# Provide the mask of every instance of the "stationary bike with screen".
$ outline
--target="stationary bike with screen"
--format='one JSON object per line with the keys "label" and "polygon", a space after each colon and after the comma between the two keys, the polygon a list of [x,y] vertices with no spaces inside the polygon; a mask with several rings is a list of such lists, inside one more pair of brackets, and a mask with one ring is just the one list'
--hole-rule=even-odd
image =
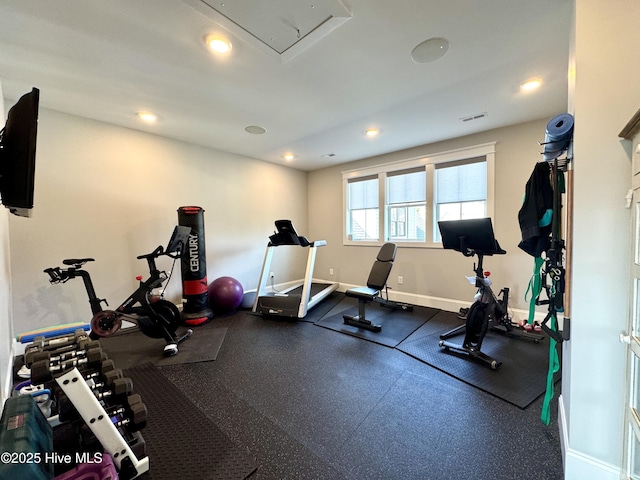
{"label": "stationary bike with screen", "polygon": [[[545,336],[515,329],[508,314],[508,301],[509,289],[505,287],[496,295],[491,288],[491,283],[484,271],[483,262],[484,256],[506,254],[495,238],[491,218],[438,221],[444,248],[458,251],[467,257],[477,256],[478,261],[474,266],[475,277],[467,277],[477,288],[475,300],[467,311],[464,324],[440,335],[439,345],[447,351],[450,350],[482,363],[495,370],[501,366],[502,362],[484,353],[481,349],[484,338],[489,329],[514,337],[522,337],[538,343]],[[464,332],[465,336],[462,344],[452,343],[449,339]]]}

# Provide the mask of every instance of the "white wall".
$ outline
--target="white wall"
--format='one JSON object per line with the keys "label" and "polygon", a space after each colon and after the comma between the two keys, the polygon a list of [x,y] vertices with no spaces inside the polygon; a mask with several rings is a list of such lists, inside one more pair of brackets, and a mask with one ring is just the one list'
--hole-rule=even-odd
{"label": "white wall", "polygon": [[[490,271],[497,292],[503,287],[510,287],[510,305],[521,319],[529,307],[525,295],[533,266],[533,258],[516,247],[521,239],[517,215],[522,203],[526,183],[540,157],[538,142],[543,140],[547,119],[535,121],[432,144],[309,173],[309,229],[314,238],[327,238],[328,246],[316,265],[316,275],[335,280],[344,285],[362,285],[366,280],[379,247],[343,246],[343,197],[341,172],[362,166],[392,162],[490,142],[496,142],[495,213],[493,220],[496,237],[507,254],[485,257],[484,268]],[[402,292],[415,302],[455,311],[460,306],[468,306],[476,290],[465,279],[465,275],[473,275],[473,259],[465,257],[457,252],[440,248],[424,248],[400,247],[388,282],[394,293]],[[396,284],[398,275],[403,276],[403,285]],[[334,269],[334,277],[328,277],[330,267]]]}
{"label": "white wall", "polygon": [[[11,279],[8,212],[5,208],[0,207],[0,413],[11,388],[12,374],[12,339],[13,335],[12,322],[11,295]],[[0,85],[0,119],[2,119],[2,125],[4,125],[5,117],[1,82]]]}
{"label": "white wall", "polygon": [[576,121],[574,140],[575,147],[574,234],[571,341],[565,344],[565,365],[562,392],[568,430],[569,452],[566,464],[566,479],[616,478],[606,468],[611,465],[619,467],[622,456],[625,359],[623,346],[619,341],[619,334],[625,330],[629,305],[630,211],[625,208],[625,196],[631,184],[631,168],[628,142],[618,139],[618,134],[640,106],[640,58],[637,53],[637,21],[640,16],[640,3],[635,0],[619,0],[613,4],[602,0],[583,0],[576,3],[575,55],[576,77],[573,101]]}
{"label": "white wall", "polygon": [[[41,108],[39,118],[34,216],[28,219],[11,216],[9,220],[12,264],[14,329],[16,333],[63,323],[91,320],[91,312],[81,278],[62,285],[50,285],[44,268],[60,265],[65,258],[92,257],[96,261],[88,265],[98,297],[107,299],[113,309],[137,287],[135,275],[148,275],[146,262],[135,258],[165,244],[177,222],[177,208],[196,204],[204,209],[208,281],[226,275],[236,277],[247,291],[256,287],[266,245],[276,219],[291,218],[301,232],[305,231],[307,206],[306,173],[247,158],[236,156]],[[179,262],[167,290],[167,299],[180,303],[182,295]],[[284,281],[291,266],[284,258],[277,267],[283,274],[276,281]],[[171,261],[165,256],[158,261],[158,267],[169,269]]]}

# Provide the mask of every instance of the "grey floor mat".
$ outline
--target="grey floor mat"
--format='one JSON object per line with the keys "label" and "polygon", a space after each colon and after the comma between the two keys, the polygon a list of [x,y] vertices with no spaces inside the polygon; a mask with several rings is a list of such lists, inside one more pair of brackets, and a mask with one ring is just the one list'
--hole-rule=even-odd
{"label": "grey floor mat", "polygon": [[[192,328],[193,335],[179,344],[179,351],[175,356],[166,357],[162,354],[166,342],[162,339],[151,338],[144,335],[136,328],[122,330],[113,336],[101,338],[100,343],[103,350],[115,363],[118,368],[125,369],[147,362],[161,366],[188,363],[192,363],[215,360],[226,335],[227,328],[216,328],[214,321],[202,326]],[[187,328],[182,328],[178,330],[179,334]]]}

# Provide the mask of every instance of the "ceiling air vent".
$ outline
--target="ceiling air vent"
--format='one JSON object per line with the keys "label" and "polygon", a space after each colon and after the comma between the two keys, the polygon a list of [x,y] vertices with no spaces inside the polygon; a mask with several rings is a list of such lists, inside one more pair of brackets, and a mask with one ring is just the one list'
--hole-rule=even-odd
{"label": "ceiling air vent", "polygon": [[468,122],[484,118],[487,116],[487,112],[484,112],[476,114],[470,116],[462,117],[460,120],[463,122]]}

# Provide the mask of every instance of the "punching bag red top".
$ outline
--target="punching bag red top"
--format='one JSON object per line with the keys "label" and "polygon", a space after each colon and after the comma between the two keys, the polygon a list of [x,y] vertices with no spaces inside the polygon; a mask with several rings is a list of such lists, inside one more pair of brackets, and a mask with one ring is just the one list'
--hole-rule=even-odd
{"label": "punching bag red top", "polygon": [[206,267],[206,249],[204,227],[204,211],[201,207],[193,206],[186,206],[178,208],[178,225],[190,227],[191,231],[188,242],[181,258],[181,265],[183,296],[184,300],[182,317],[185,324],[192,325],[201,325],[213,318],[213,313],[209,307],[208,296],[208,287]]}

